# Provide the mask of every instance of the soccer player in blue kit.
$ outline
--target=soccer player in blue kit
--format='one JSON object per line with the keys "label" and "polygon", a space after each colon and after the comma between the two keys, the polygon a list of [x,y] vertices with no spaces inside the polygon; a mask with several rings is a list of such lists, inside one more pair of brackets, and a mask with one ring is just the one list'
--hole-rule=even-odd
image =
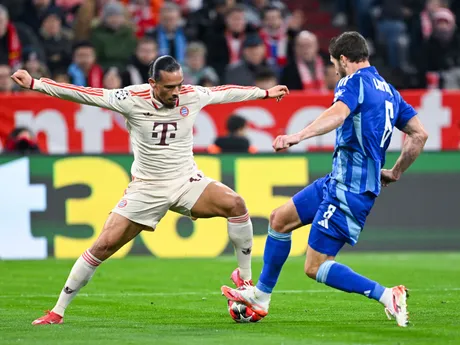
{"label": "soccer player in blue kit", "polygon": [[[317,180],[298,193],[289,201],[271,213],[264,255],[264,266],[257,285],[238,289],[222,286],[222,293],[230,300],[244,303],[261,316],[267,315],[272,291],[275,286],[284,263],[288,257],[291,246],[291,231],[311,223],[304,270],[307,276],[336,289],[361,294],[382,303],[388,318],[394,317],[398,325],[404,327],[408,324],[407,291],[403,285],[388,288],[355,272],[347,266],[335,261],[335,257],[345,244],[355,245],[369,213],[382,188],[397,181],[420,154],[428,137],[413,107],[405,102],[397,90],[387,83],[369,63],[369,51],[365,40],[358,32],[345,32],[331,41],[329,51],[337,72],[342,78],[336,86],[333,104],[308,126],[296,134],[278,136],[272,145],[276,151],[283,150],[304,140],[336,130],[336,142],[331,173]],[[385,162],[385,152],[389,145],[394,127],[407,134],[400,156],[391,170],[382,169]]]}

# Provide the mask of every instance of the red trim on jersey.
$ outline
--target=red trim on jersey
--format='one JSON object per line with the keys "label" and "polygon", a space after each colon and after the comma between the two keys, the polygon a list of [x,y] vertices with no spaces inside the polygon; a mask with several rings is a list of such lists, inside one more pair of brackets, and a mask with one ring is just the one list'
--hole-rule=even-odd
{"label": "red trim on jersey", "polygon": [[46,78],[42,78],[41,81],[47,84],[75,91],[94,96],[98,96],[102,97],[103,95],[103,90],[83,87],[79,87],[74,85],[69,84],[57,83],[51,80]]}
{"label": "red trim on jersey", "polygon": [[269,96],[269,91],[267,90],[265,90],[266,94],[264,98],[262,99],[267,99]]}
{"label": "red trim on jersey", "polygon": [[131,94],[134,96],[138,96],[142,97],[143,96],[150,95],[150,90],[144,90],[146,91],[134,92],[136,91],[131,91]]}
{"label": "red trim on jersey", "polygon": [[33,90],[34,88],[34,78],[32,78],[30,89]]}
{"label": "red trim on jersey", "polygon": [[152,103],[156,110],[157,109],[158,111],[159,107],[156,105],[155,101],[152,100]]}
{"label": "red trim on jersey", "polygon": [[211,88],[211,91],[215,92],[219,91],[223,91],[231,89],[248,90],[253,90],[257,88],[255,87],[249,87],[230,85],[227,85],[223,86],[215,87]]}
{"label": "red trim on jersey", "polygon": [[195,92],[195,90],[189,90],[187,91],[181,91],[180,94],[183,95],[188,93]]}

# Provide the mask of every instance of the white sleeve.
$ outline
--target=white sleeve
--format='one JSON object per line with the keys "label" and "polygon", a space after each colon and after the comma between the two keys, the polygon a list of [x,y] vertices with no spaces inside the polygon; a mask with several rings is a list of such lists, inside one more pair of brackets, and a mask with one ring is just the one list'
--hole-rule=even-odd
{"label": "white sleeve", "polygon": [[99,88],[82,87],[70,84],[58,83],[52,80],[46,78],[42,78],[39,80],[34,79],[32,85],[31,89],[58,98],[72,101],[78,103],[100,107],[112,110],[120,113],[126,116],[130,114],[134,103],[130,91],[126,89],[115,89],[111,90]]}
{"label": "white sleeve", "polygon": [[261,89],[257,87],[250,87],[234,85],[224,85],[215,87],[208,88],[199,86],[195,86],[200,99],[200,104],[202,108],[209,104],[217,104],[238,102],[261,99],[267,98],[269,91]]}

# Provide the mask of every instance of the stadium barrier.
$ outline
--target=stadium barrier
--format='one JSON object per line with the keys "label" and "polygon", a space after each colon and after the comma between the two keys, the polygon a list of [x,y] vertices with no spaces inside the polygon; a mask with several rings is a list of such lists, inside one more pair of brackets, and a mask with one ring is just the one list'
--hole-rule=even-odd
{"label": "stadium barrier", "polygon": [[[38,156],[24,157],[0,156],[0,180],[2,184],[2,200],[0,210],[0,259],[12,259],[75,258],[88,248],[100,232],[108,213],[119,201],[130,179],[131,155],[87,156]],[[377,201],[356,249],[365,250],[460,250],[458,198],[460,194],[460,152],[424,153],[397,184],[385,189]],[[270,212],[307,184],[330,171],[331,157],[329,153],[273,155],[248,155],[196,156],[199,167],[209,176],[224,182],[244,197],[253,220],[255,237],[253,253],[256,257],[262,255]],[[212,257],[233,252],[228,239],[225,220],[216,218],[192,222],[189,218],[170,212],[159,224],[155,232],[145,232],[118,252],[115,257],[144,254],[162,258],[195,257]],[[309,226],[294,232],[291,256],[303,255],[308,237]],[[388,167],[396,160],[397,154],[391,152],[388,156]]]}
{"label": "stadium barrier", "polygon": [[[56,154],[74,153],[79,154],[130,153],[129,139],[123,118],[120,114],[90,106],[84,106],[35,93],[25,93],[0,95],[0,149],[10,131],[16,126],[26,126],[38,133],[40,147],[47,153]],[[259,152],[272,152],[271,143],[278,134],[293,133],[303,127],[314,119],[331,104],[333,97],[330,93],[311,93],[293,92],[279,104],[274,100],[264,100],[241,103],[213,105],[204,108],[196,120],[194,136],[195,152],[202,152],[213,142],[217,136],[226,134],[225,124],[229,115],[237,113],[247,118],[250,123],[249,138]],[[458,149],[460,142],[460,91],[447,91],[431,90],[429,91],[406,91],[402,93],[406,100],[417,109],[422,120],[430,135],[426,148],[433,151]],[[318,150],[331,150],[334,144],[335,134],[331,133],[327,135],[306,141],[292,148],[293,153]],[[400,150],[402,143],[402,134],[395,130],[389,150]]]}

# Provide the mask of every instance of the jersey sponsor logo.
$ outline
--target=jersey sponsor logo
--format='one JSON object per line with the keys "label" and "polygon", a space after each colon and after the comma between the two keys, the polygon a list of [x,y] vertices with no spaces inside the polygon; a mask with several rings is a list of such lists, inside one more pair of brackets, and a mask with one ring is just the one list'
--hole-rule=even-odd
{"label": "jersey sponsor logo", "polygon": [[186,107],[184,106],[180,108],[180,115],[184,117],[188,116],[189,114],[189,109]]}
{"label": "jersey sponsor logo", "polygon": [[160,142],[154,145],[163,146],[170,146],[166,139],[174,139],[176,136],[177,126],[177,122],[155,122],[153,126],[153,129],[152,138],[160,138]]}
{"label": "jersey sponsor logo", "polygon": [[197,176],[196,178],[192,177],[189,180],[189,182],[197,182],[202,181],[200,180],[204,177],[200,174],[195,175]]}
{"label": "jersey sponsor logo", "polygon": [[117,206],[118,208],[122,208],[126,207],[127,203],[127,200],[126,199],[122,199],[118,204]]}

